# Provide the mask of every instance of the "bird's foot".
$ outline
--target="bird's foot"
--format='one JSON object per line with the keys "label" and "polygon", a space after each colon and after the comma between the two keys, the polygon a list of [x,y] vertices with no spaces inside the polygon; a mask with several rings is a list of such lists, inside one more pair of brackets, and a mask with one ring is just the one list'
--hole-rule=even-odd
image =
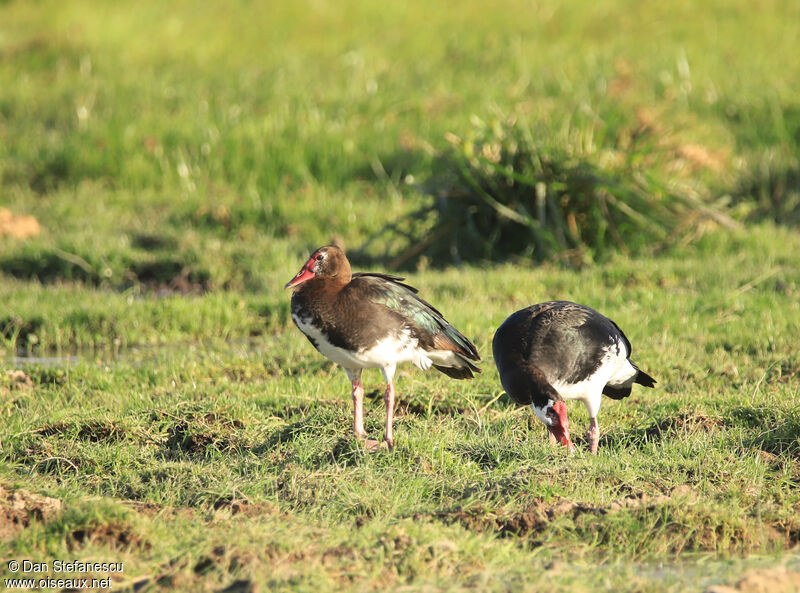
{"label": "bird's foot", "polygon": [[599,432],[599,427],[595,419],[590,420],[590,426],[587,432],[586,436],[589,447],[589,450],[592,455],[597,455],[598,451],[600,433]]}
{"label": "bird's foot", "polygon": [[369,439],[365,431],[355,431],[355,435],[357,439],[363,443],[365,449],[369,452],[375,452],[380,448],[380,443],[373,439]]}

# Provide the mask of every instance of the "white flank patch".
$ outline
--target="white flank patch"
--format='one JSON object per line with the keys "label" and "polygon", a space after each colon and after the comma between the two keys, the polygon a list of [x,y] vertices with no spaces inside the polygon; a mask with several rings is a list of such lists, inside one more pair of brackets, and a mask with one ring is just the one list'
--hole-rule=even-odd
{"label": "white flank patch", "polygon": [[460,368],[467,366],[463,361],[463,357],[455,352],[446,350],[433,350],[426,353],[428,357],[432,360],[434,364],[445,367],[456,368]]}
{"label": "white flank patch", "polygon": [[601,363],[592,375],[577,383],[552,382],[552,385],[564,400],[582,400],[587,408],[591,417],[595,417],[600,407],[603,388],[608,384],[614,387],[630,386],[637,373],[636,369],[632,366],[625,353],[624,344],[618,343],[618,348],[613,346],[605,350]]}
{"label": "white flank patch", "polygon": [[303,319],[293,313],[292,317],[300,330],[315,342],[320,353],[345,368],[380,368],[404,362],[410,362],[423,370],[429,369],[433,363],[426,352],[418,346],[418,341],[410,336],[409,332],[403,332],[398,335],[385,337],[370,348],[356,352],[352,352],[332,345],[318,329],[312,325],[310,318]]}

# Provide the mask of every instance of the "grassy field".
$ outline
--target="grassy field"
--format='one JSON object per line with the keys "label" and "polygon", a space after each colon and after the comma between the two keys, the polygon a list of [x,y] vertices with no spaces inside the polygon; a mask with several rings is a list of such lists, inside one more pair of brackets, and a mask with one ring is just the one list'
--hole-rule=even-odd
{"label": "grassy field", "polygon": [[[3,576],[55,577],[54,560],[125,562],[112,576],[114,591],[561,591],[700,592],[757,568],[800,570],[800,355],[796,349],[800,314],[800,190],[800,63],[795,59],[800,9],[795,1],[627,4],[622,1],[482,4],[209,2],[5,2],[0,5],[0,358],[0,385],[0,552]],[[336,239],[355,253],[373,237],[358,266],[385,271],[402,244],[386,227],[421,210],[475,146],[489,155],[515,141],[511,128],[564,157],[667,196],[691,196],[698,208],[675,212],[669,228],[587,245],[536,266],[523,257],[438,259],[425,250],[402,262],[409,281],[475,343],[484,358],[482,374],[470,383],[400,367],[395,451],[368,455],[351,437],[349,384],[343,372],[317,353],[291,324],[285,285],[314,247]],[[588,420],[582,406],[570,406],[578,454],[550,447],[543,425],[504,396],[490,357],[493,331],[511,311],[549,298],[587,303],[616,320],[634,344],[634,358],[659,384],[600,410],[600,455],[588,456],[581,435]],[[378,437],[383,413],[381,374],[367,371],[367,431]],[[25,559],[52,564],[48,573],[12,575],[7,563]],[[23,216],[34,216],[39,231],[20,238],[3,230],[3,207],[12,230],[23,231]]]}

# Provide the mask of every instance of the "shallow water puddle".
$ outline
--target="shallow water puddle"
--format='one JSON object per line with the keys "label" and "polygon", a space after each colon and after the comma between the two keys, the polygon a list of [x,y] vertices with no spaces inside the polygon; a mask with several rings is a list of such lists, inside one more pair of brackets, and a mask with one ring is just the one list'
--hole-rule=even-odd
{"label": "shallow water puddle", "polygon": [[12,356],[1,358],[6,367],[21,366],[59,367],[75,365],[80,363],[101,364],[131,364],[135,366],[176,358],[215,356],[222,356],[234,358],[247,358],[267,356],[274,352],[280,336],[263,336],[258,338],[245,338],[233,340],[215,340],[199,342],[172,343],[118,347],[114,349],[99,349],[95,348],[72,351],[66,355],[56,352],[38,353],[21,351]]}

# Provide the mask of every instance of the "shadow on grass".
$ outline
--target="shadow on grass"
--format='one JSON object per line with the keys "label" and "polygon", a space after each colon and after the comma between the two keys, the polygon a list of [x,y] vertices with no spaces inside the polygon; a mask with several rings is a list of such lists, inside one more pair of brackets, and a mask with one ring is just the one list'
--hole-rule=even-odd
{"label": "shadow on grass", "polygon": [[144,291],[150,290],[162,293],[204,293],[212,288],[212,274],[191,257],[176,257],[172,255],[154,255],[122,262],[121,270],[112,268],[95,254],[69,252],[58,248],[30,250],[0,258],[0,274],[23,280],[35,280],[43,284],[55,284],[67,282],[76,282],[95,287],[102,286],[119,290],[127,290],[135,286]]}
{"label": "shadow on grass", "polygon": [[474,463],[479,466],[482,470],[491,471],[515,461],[519,457],[519,453],[514,447],[495,444],[496,443],[482,443],[478,444],[465,444],[449,449],[455,454],[461,457],[465,461]]}
{"label": "shadow on grass", "polygon": [[321,453],[317,458],[315,465],[321,467],[331,464],[352,466],[358,464],[369,453],[365,453],[364,444],[353,436],[349,436],[338,439],[330,451]]}
{"label": "shadow on grass", "polygon": [[24,347],[34,340],[31,336],[37,336],[44,323],[43,319],[36,317],[25,319],[18,316],[9,316],[4,318],[0,319],[0,337],[5,340],[16,344],[21,347]]}
{"label": "shadow on grass", "polygon": [[780,104],[773,100],[763,98],[757,101],[747,102],[728,101],[720,103],[719,107],[725,123],[735,135],[737,144],[750,153],[746,158],[745,167],[729,192],[734,204],[745,205],[749,211],[749,220],[770,220],[778,224],[794,226],[800,225],[800,134],[800,104]]}
{"label": "shadow on grass", "polygon": [[178,242],[174,237],[152,233],[134,233],[131,238],[131,243],[132,247],[146,251],[156,251],[168,250],[173,251],[178,248]]}
{"label": "shadow on grass", "polygon": [[690,435],[707,434],[742,426],[752,435],[743,439],[737,437],[735,446],[747,452],[761,451],[779,457],[800,459],[800,414],[789,410],[764,407],[750,407],[742,406],[731,409],[725,413],[724,417],[710,416],[699,410],[682,410],[659,420],[646,427],[631,429],[616,429],[602,435],[600,441],[600,448],[629,448],[640,449],[651,443],[673,439],[680,439]]}
{"label": "shadow on grass", "polygon": [[732,197],[735,203],[752,204],[752,211],[748,218],[755,221],[768,220],[778,224],[793,226],[800,226],[800,166],[796,163],[775,163],[765,156],[748,172],[744,174],[732,192]]}
{"label": "shadow on grass", "polygon": [[0,258],[0,273],[16,278],[26,280],[36,280],[42,283],[52,283],[68,281],[84,283],[95,287],[102,281],[102,274],[98,271],[97,267],[79,255],[65,252],[59,249],[49,251],[29,251]]}
{"label": "shadow on grass", "polygon": [[280,445],[291,443],[309,434],[316,435],[324,434],[329,426],[342,420],[336,413],[339,407],[329,406],[322,407],[311,407],[311,411],[306,416],[274,431],[269,435],[266,441],[252,448],[253,453],[257,455],[263,455],[272,451]]}
{"label": "shadow on grass", "polygon": [[743,441],[742,445],[745,450],[759,450],[769,454],[784,458],[800,459],[800,413],[791,410],[762,407],[739,407],[731,410],[731,416],[737,423],[758,431],[758,434]]}
{"label": "shadow on grass", "polygon": [[[186,457],[193,458],[205,456],[209,450],[216,450],[222,452],[230,452],[240,449],[244,444],[241,434],[244,424],[241,420],[214,412],[203,413],[199,412],[187,414],[170,425],[167,431],[167,438],[163,445],[161,453],[165,460],[178,460]],[[161,414],[155,413],[156,418]]]}

